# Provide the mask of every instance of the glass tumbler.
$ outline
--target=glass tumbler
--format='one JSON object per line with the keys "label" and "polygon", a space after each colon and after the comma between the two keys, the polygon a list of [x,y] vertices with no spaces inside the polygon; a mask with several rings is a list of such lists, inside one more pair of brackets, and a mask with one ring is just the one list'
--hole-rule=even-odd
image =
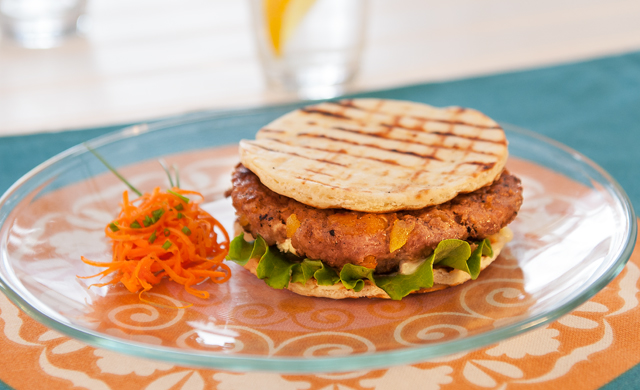
{"label": "glass tumbler", "polygon": [[257,43],[259,55],[268,84],[272,87],[295,92],[302,99],[317,99],[330,98],[341,94],[357,72],[364,43],[366,16],[366,0],[251,0],[255,36]]}
{"label": "glass tumbler", "polygon": [[21,46],[29,48],[49,48],[57,46],[68,36],[76,32],[78,19],[85,13],[86,5],[86,0],[0,0],[0,22],[4,34],[11,38]]}

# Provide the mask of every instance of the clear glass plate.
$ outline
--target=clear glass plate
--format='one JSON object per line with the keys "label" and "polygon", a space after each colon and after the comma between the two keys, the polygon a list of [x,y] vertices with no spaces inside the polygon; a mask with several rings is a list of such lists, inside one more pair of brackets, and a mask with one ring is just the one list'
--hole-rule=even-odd
{"label": "clear glass plate", "polygon": [[[110,173],[81,144],[42,164],[12,186],[0,200],[0,286],[3,292],[26,313],[45,325],[90,344],[128,354],[188,365],[234,370],[267,370],[285,372],[323,372],[352,370],[417,362],[484,346],[552,321],[589,299],[617,275],[630,257],[636,239],[636,220],[627,196],[607,173],[579,153],[533,133],[505,125],[510,147],[509,169],[523,180],[525,201],[511,228],[515,235],[498,260],[475,281],[437,292],[407,297],[401,301],[366,299],[337,301],[297,296],[287,291],[275,290],[232,263],[233,278],[226,284],[205,283],[200,286],[213,294],[207,301],[195,298],[168,280],[152,290],[155,301],[170,306],[194,303],[187,310],[148,305],[121,287],[87,288],[96,281],[76,278],[98,272],[80,261],[81,254],[96,261],[109,261],[111,256],[103,228],[116,214],[124,185]],[[89,143],[141,190],[169,186],[156,158],[180,165],[182,187],[200,191],[206,196],[206,208],[231,231],[235,212],[222,194],[229,186],[229,174],[238,160],[236,142],[242,138],[252,138],[257,128],[290,109],[282,108],[221,115],[210,114],[130,128]]]}

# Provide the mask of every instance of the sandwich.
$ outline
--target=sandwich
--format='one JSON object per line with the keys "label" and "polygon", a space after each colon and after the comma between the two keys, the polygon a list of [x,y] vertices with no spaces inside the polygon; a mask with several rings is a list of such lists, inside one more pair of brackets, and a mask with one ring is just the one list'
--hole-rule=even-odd
{"label": "sandwich", "polygon": [[287,289],[302,295],[337,299],[367,297],[399,300],[408,295],[439,290],[475,279],[494,260],[513,235],[507,226],[516,216],[522,202],[521,181],[505,169],[508,153],[505,132],[495,121],[476,110],[458,107],[438,108],[414,102],[376,99],[351,99],[315,104],[291,112],[260,128],[255,139],[240,141],[240,163],[232,174],[232,187],[229,192],[237,217],[237,237],[232,241],[227,259],[237,262],[272,288]]}

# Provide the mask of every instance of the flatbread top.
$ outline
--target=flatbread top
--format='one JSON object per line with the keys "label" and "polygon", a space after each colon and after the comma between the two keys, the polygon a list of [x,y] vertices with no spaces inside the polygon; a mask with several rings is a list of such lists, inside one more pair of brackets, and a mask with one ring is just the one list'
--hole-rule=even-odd
{"label": "flatbread top", "polygon": [[312,105],[286,114],[259,130],[255,140],[240,141],[240,154],[242,163],[259,177],[262,183],[274,192],[294,199],[309,206],[320,208],[339,208],[367,212],[387,212],[410,209],[418,209],[446,202],[460,193],[470,192],[489,184],[502,172],[508,156],[507,141],[503,130],[495,121],[476,110],[458,107],[437,108],[425,104],[403,101],[375,99],[353,99]]}

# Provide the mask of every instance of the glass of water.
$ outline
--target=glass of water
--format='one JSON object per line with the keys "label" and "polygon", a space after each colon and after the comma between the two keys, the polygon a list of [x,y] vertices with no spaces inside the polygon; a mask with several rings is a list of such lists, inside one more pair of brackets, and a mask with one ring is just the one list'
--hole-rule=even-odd
{"label": "glass of water", "polygon": [[366,0],[251,0],[253,19],[259,55],[267,81],[273,87],[295,92],[303,99],[317,99],[330,98],[342,94],[358,70],[360,57],[364,42],[366,18]]}
{"label": "glass of water", "polygon": [[86,5],[86,0],[0,0],[0,22],[4,34],[15,41],[20,45],[29,48],[49,48],[57,46],[62,43],[65,38],[76,32],[78,20],[85,13]]}

